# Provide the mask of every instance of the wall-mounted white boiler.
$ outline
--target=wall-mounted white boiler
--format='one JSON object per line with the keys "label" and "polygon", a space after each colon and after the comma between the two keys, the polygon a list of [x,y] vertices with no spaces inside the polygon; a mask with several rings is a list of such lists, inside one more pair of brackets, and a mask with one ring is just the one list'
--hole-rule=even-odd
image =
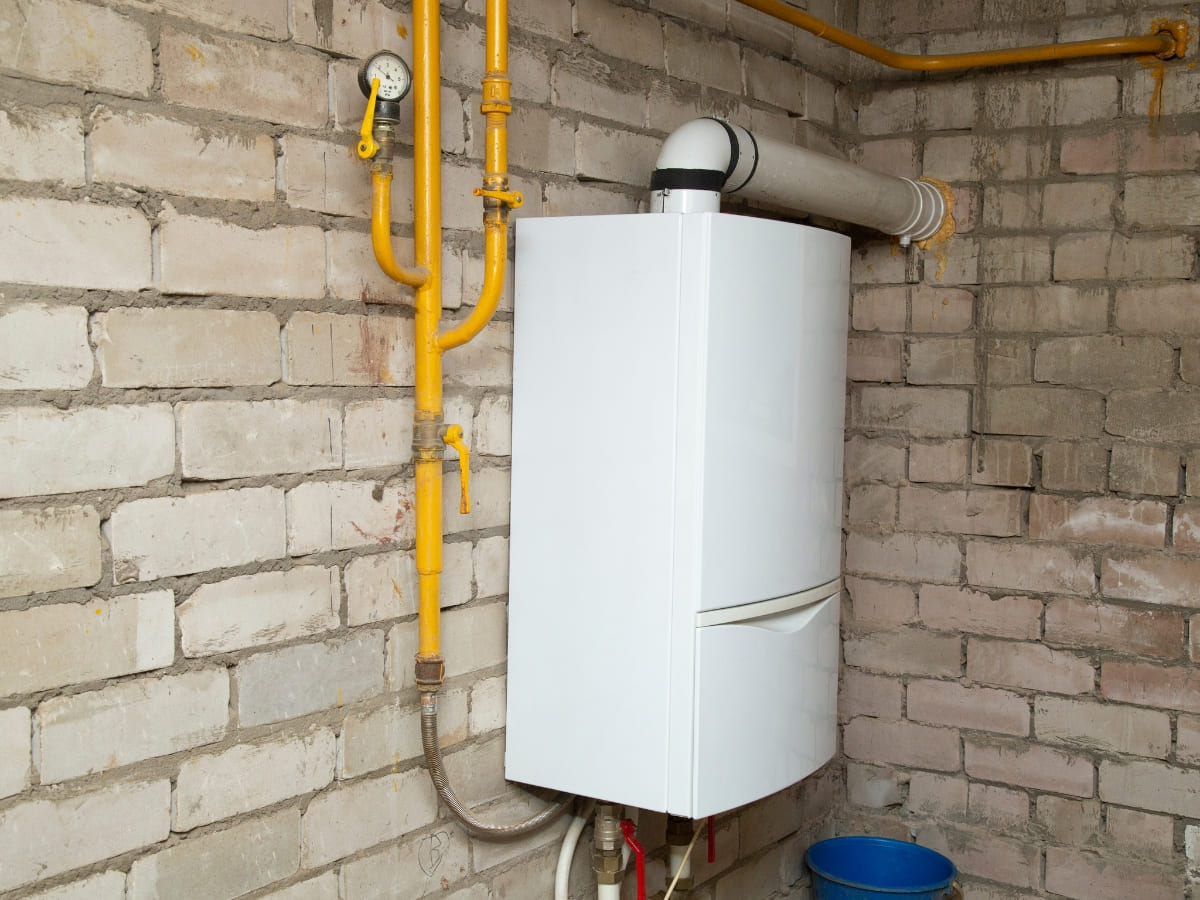
{"label": "wall-mounted white boiler", "polygon": [[523,219],[517,223],[507,749],[507,778],[695,819],[758,799],[798,781],[828,761],[835,753],[842,478],[849,242],[842,234],[789,223],[713,213]]}

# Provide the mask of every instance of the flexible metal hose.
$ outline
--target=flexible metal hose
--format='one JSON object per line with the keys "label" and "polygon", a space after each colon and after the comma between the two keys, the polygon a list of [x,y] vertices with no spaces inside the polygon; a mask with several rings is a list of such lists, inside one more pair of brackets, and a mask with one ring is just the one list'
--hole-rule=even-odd
{"label": "flexible metal hose", "polygon": [[426,765],[439,798],[472,836],[500,842],[512,841],[533,833],[551,824],[564,813],[575,799],[575,795],[566,795],[545,810],[522,822],[502,826],[485,823],[476,818],[454,793],[444,767],[438,736],[436,694],[422,695],[421,734]]}

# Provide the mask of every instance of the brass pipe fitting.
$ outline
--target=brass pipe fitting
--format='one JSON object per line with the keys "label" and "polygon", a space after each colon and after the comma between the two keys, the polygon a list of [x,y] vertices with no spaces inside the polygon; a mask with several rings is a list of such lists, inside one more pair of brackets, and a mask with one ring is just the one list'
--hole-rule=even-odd
{"label": "brass pipe fitting", "polygon": [[620,850],[623,845],[623,836],[620,829],[620,821],[615,804],[602,803],[597,805],[595,818],[593,844],[599,848]]}
{"label": "brass pipe fitting", "polygon": [[373,137],[379,148],[376,158],[382,157],[390,162],[394,154],[397,141],[396,134],[396,128],[397,122],[376,117],[372,131]]}
{"label": "brass pipe fitting", "polygon": [[621,850],[604,850],[596,849],[593,854],[593,869],[598,884],[620,884],[623,880],[623,867],[621,863]]}
{"label": "brass pipe fitting", "polygon": [[618,884],[623,880],[622,849],[624,839],[620,829],[620,822],[614,804],[600,804],[597,808],[594,829],[593,867],[598,884]]}
{"label": "brass pipe fitting", "polygon": [[414,459],[420,461],[441,461],[444,457],[444,440],[445,428],[441,415],[423,416],[419,410],[414,417],[413,429],[412,448]]}

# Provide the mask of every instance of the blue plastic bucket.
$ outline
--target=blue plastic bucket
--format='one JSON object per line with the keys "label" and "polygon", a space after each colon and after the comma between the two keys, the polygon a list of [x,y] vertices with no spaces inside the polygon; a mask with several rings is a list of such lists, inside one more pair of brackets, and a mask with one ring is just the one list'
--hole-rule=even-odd
{"label": "blue plastic bucket", "polygon": [[918,900],[940,900],[950,894],[957,871],[953,863],[940,853],[919,845],[886,838],[859,836],[848,836],[819,841],[808,849],[805,860],[813,875],[813,887],[816,900],[876,900],[880,898]]}

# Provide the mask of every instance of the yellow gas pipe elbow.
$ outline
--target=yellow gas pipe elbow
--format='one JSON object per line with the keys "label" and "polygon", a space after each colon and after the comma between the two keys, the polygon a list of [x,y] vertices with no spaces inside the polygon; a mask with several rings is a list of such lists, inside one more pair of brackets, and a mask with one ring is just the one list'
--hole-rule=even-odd
{"label": "yellow gas pipe elbow", "polygon": [[443,351],[467,343],[484,328],[494,315],[502,293],[506,266],[508,229],[506,221],[485,222],[485,270],[484,281],[480,296],[470,315],[455,327],[438,336],[438,347]]}
{"label": "yellow gas pipe elbow", "polygon": [[400,267],[394,257],[390,231],[391,183],[393,175],[391,171],[383,171],[380,167],[372,166],[372,207],[371,228],[372,244],[376,261],[384,273],[394,280],[410,287],[419,288],[429,280],[430,274],[428,269],[420,266],[410,269]]}

